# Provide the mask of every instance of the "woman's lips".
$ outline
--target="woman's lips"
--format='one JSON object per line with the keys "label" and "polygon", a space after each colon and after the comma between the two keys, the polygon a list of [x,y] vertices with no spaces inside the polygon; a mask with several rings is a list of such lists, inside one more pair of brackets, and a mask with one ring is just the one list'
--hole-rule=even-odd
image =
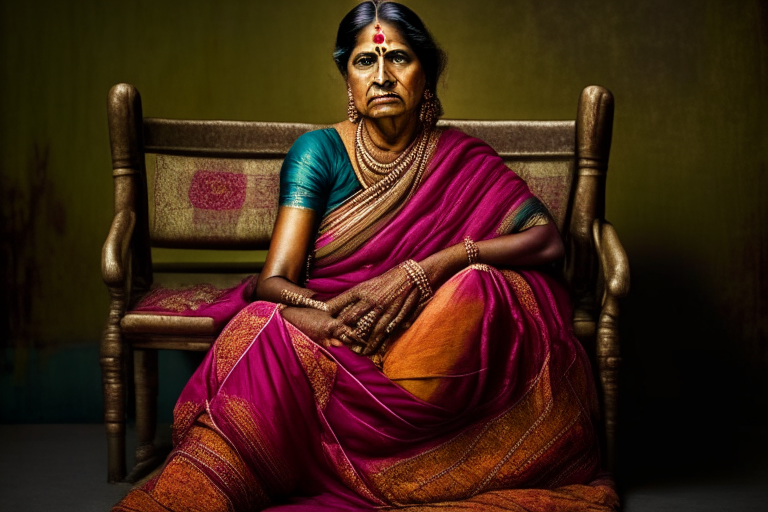
{"label": "woman's lips", "polygon": [[381,95],[375,96],[368,100],[368,104],[380,104],[394,102],[402,100],[398,95],[394,94],[387,94],[385,95]]}

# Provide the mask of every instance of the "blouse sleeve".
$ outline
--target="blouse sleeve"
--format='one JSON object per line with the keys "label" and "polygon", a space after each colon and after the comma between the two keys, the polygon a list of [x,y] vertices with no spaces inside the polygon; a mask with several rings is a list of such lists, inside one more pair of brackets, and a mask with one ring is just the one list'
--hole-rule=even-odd
{"label": "blouse sleeve", "polygon": [[515,212],[512,221],[512,225],[510,233],[518,233],[535,226],[544,225],[550,223],[550,216],[548,210],[540,200],[533,195],[523,203]]}
{"label": "blouse sleeve", "polygon": [[285,157],[280,174],[280,192],[279,205],[284,206],[311,209],[321,214],[324,212],[328,198],[329,190],[329,183],[333,162],[328,159],[327,144],[322,139],[322,130],[307,133],[298,138]]}
{"label": "blouse sleeve", "polygon": [[499,234],[510,234],[519,233],[535,226],[544,225],[550,223],[550,216],[548,211],[542,202],[531,193],[526,186],[524,192],[528,197],[515,205],[505,216],[497,232]]}

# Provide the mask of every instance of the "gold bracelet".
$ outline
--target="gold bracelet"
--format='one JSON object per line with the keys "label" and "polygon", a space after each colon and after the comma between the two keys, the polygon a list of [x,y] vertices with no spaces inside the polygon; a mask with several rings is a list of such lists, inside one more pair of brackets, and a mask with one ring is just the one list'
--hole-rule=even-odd
{"label": "gold bracelet", "polygon": [[306,307],[328,312],[328,307],[326,303],[304,296],[296,292],[285,289],[281,290],[281,299],[285,303],[293,306]]}
{"label": "gold bracelet", "polygon": [[422,305],[429,301],[433,297],[433,292],[425,271],[423,269],[416,261],[409,259],[402,263],[401,266],[406,270],[409,279],[411,283],[416,285],[420,292],[420,299],[419,304]]}
{"label": "gold bracelet", "polygon": [[469,265],[475,264],[479,262],[479,250],[477,245],[469,236],[465,236],[463,240],[468,259]]}

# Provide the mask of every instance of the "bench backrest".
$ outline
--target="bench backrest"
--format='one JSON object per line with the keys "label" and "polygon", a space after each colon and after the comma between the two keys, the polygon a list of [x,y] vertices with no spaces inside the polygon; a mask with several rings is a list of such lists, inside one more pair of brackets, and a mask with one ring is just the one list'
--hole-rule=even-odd
{"label": "bench backrest", "polygon": [[[194,121],[147,118],[142,121],[149,211],[149,235],[153,247],[266,249],[268,245],[277,210],[280,168],[286,153],[299,135],[324,126],[307,124],[218,121]],[[576,136],[575,121],[463,121],[445,120],[440,125],[459,129],[488,142],[504,160],[507,166],[527,181],[532,190],[548,207],[562,233],[567,218],[576,167]]]}
{"label": "bench backrest", "polygon": [[[152,279],[150,247],[264,249],[268,247],[277,208],[280,166],[289,148],[300,135],[323,126],[310,124],[159,119],[143,117],[139,92],[130,84],[119,84],[110,91],[108,107],[115,190],[115,210],[128,209],[136,214],[136,226],[132,243],[134,275],[148,284]],[[575,121],[472,121],[442,120],[439,125],[459,129],[490,144],[510,168],[526,180],[532,190],[549,209],[566,243],[565,275],[574,296],[577,323],[580,309],[587,313],[595,309],[595,294],[598,265],[592,235],[593,221],[604,218],[605,183],[613,117],[613,99],[611,93],[602,87],[592,86],[582,91]]]}

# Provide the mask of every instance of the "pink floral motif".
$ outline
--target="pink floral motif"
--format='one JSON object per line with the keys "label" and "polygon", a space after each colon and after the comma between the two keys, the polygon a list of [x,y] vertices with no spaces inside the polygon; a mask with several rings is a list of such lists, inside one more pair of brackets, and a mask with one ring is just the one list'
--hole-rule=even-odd
{"label": "pink floral motif", "polygon": [[247,176],[244,174],[214,171],[198,170],[193,176],[188,194],[191,204],[196,208],[208,210],[240,210],[245,202],[247,187]]}

